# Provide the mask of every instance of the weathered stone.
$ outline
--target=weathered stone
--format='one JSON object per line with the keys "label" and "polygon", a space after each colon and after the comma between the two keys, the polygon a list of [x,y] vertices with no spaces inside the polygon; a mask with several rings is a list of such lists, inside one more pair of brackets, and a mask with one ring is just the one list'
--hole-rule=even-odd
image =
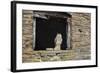
{"label": "weathered stone", "polygon": [[31,10],[23,10],[23,14],[33,14],[33,11]]}
{"label": "weathered stone", "polygon": [[32,55],[23,54],[23,56],[21,57],[26,58],[32,58]]}
{"label": "weathered stone", "polygon": [[80,35],[72,35],[72,40],[73,42],[77,42],[81,41],[81,39]]}
{"label": "weathered stone", "polygon": [[62,59],[58,56],[54,56],[49,60],[52,61],[60,61]]}
{"label": "weathered stone", "polygon": [[34,40],[33,37],[33,28],[34,30],[33,26],[34,28],[33,23],[34,19],[33,18],[33,11],[31,10],[23,10],[22,27],[22,42],[23,54],[22,58],[24,58],[21,60],[25,63],[30,62],[38,62],[53,61],[60,61],[75,60],[81,60],[90,59],[91,57],[91,46],[90,48],[91,44],[91,14],[87,13],[82,13],[70,12],[70,13],[72,16],[71,20],[68,20],[69,24],[68,22],[68,26],[70,23],[71,27],[71,31],[70,29],[71,37],[70,35],[71,41],[71,46],[72,44],[71,48],[72,47],[71,49],[73,50],[66,50],[62,51],[62,50],[57,51],[59,50],[54,50],[50,48],[46,48],[48,49],[45,51],[39,50],[41,51],[34,51],[33,48],[33,43],[34,45],[33,40]]}
{"label": "weathered stone", "polygon": [[23,16],[22,21],[23,19],[22,25],[23,23],[22,27],[23,25],[22,30],[22,35],[23,33],[22,38],[22,43],[23,45],[22,46],[24,50],[23,49],[23,53],[30,54],[32,54],[33,49],[32,48],[32,37],[33,39],[32,34],[33,29],[32,26],[32,15],[33,11],[25,10],[23,10]]}
{"label": "weathered stone", "polygon": [[55,50],[52,48],[46,48],[46,50],[51,51]]}
{"label": "weathered stone", "polygon": [[34,17],[30,14],[26,15],[23,15],[24,18],[32,19]]}

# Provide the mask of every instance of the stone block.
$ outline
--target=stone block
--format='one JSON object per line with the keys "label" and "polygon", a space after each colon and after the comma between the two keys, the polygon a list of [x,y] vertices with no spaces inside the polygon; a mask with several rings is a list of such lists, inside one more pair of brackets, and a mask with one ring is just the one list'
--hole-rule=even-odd
{"label": "stone block", "polygon": [[23,10],[23,14],[33,14],[33,11],[31,10]]}

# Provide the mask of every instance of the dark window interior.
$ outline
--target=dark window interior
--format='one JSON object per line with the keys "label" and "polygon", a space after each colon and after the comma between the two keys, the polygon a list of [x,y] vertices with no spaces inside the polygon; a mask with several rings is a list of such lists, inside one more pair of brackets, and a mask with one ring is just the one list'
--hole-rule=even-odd
{"label": "dark window interior", "polygon": [[67,46],[67,28],[68,30],[67,23],[67,19],[66,18],[54,17],[49,17],[48,19],[38,18],[36,18],[36,37],[35,46],[35,50],[46,50],[46,48],[54,48],[55,46],[54,40],[58,32],[59,33],[62,35],[62,39],[61,50],[66,50]]}

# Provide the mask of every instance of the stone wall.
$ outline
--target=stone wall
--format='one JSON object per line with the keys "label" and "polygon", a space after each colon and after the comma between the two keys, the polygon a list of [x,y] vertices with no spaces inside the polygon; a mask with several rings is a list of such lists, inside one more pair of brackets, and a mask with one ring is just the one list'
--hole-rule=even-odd
{"label": "stone wall", "polygon": [[91,21],[90,17],[91,19],[91,14],[87,13],[75,13],[77,12],[69,13],[72,15],[70,27],[71,27],[70,35],[71,34],[70,38],[71,42],[70,40],[71,44],[69,45],[71,46],[70,50],[62,51],[51,51],[53,50],[49,51],[50,50],[42,51],[35,51],[32,49],[33,45],[33,11],[29,10],[23,10],[23,16],[22,20],[23,19],[22,23],[23,25],[22,30],[23,28],[22,33],[22,39],[23,53],[22,58],[23,56],[23,62],[34,62],[49,61],[59,61],[74,60],[83,60],[92,58],[89,56],[91,55],[90,50],[91,46],[90,48],[91,42],[90,44],[91,37],[90,39],[91,35],[91,30],[90,26],[91,22],[90,19]]}
{"label": "stone wall", "polygon": [[33,40],[33,35],[32,37],[33,33],[33,11],[29,10],[23,10],[23,11],[22,15],[23,13],[22,20],[22,42],[23,52],[24,50],[27,51],[32,51],[32,46],[33,42],[32,44]]}
{"label": "stone wall", "polygon": [[90,58],[90,50],[91,46],[90,48],[91,44],[90,41],[91,43],[91,14],[89,13],[71,13],[72,17],[72,28],[71,26],[72,30],[72,42],[71,40],[72,44],[72,49],[74,50],[78,50],[79,52],[78,51],[79,55],[79,58],[82,59],[86,59]]}

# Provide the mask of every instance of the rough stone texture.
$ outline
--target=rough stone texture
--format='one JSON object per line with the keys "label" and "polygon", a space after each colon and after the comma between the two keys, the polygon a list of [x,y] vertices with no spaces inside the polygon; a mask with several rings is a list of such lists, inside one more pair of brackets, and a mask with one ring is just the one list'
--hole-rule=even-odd
{"label": "rough stone texture", "polygon": [[25,53],[24,51],[23,56],[23,61],[24,63],[31,62],[39,62],[52,61],[60,61],[73,60],[74,58],[74,61],[77,57],[76,58],[77,54],[74,50],[68,50],[66,51],[35,51],[32,53],[27,52]]}
{"label": "rough stone texture", "polygon": [[[90,18],[90,14],[88,13],[72,13],[72,42],[73,46],[72,47],[73,49],[81,47],[84,47],[90,45],[90,40],[91,38],[90,39],[91,32],[91,28],[89,27],[91,27],[90,23],[91,25]],[[78,46],[75,46],[76,45]]]}
{"label": "rough stone texture", "polygon": [[31,62],[40,62],[44,61],[42,62],[49,61],[60,61],[75,60],[82,60],[89,59],[91,58],[90,54],[91,56],[91,46],[90,48],[91,44],[91,37],[90,39],[91,35],[91,26],[90,23],[91,25],[90,17],[91,19],[91,14],[87,13],[81,13],[71,12],[70,14],[72,15],[71,22],[71,29],[70,34],[71,32],[70,40],[71,38],[71,45],[70,43],[71,47],[70,50],[66,50],[62,51],[63,50],[57,51],[52,50],[40,51],[36,51],[32,50],[33,38],[33,11],[29,10],[23,10],[23,16],[22,27],[23,25],[22,30],[22,46],[23,50],[22,48],[23,51],[22,60],[24,63]]}
{"label": "rough stone texture", "polygon": [[33,16],[32,18],[33,14],[33,11],[29,10],[23,10],[23,14],[22,18],[23,16],[22,21],[22,42],[23,52],[26,51],[32,51],[32,46],[33,42],[32,44],[33,39],[33,35],[32,37],[33,33],[32,35],[33,31],[32,32],[33,28]]}
{"label": "rough stone texture", "polygon": [[91,22],[91,14],[87,13],[71,13],[72,15],[72,49],[76,50],[76,49],[80,52],[76,52],[80,54],[78,54],[79,59],[90,59],[90,58],[91,52],[90,54],[91,46],[90,48],[91,44],[90,41],[91,43],[91,24],[90,26]]}

